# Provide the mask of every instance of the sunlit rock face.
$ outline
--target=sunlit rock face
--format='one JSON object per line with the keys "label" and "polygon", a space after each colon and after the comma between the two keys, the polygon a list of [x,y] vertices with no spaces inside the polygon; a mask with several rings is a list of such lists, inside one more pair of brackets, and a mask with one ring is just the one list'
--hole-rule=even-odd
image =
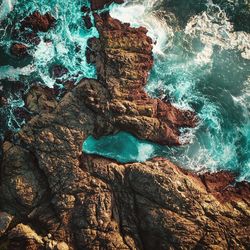
{"label": "sunlit rock face", "polygon": [[112,126],[120,130],[124,130],[133,134],[140,138],[167,145],[182,145],[180,129],[186,127],[194,127],[198,121],[193,111],[179,109],[166,100],[154,99],[149,97],[144,90],[150,70],[153,64],[152,47],[152,40],[146,35],[147,31],[145,28],[131,28],[128,24],[124,24],[110,17],[108,13],[99,15],[95,15],[96,26],[100,34],[100,39],[91,39],[89,43],[90,48],[87,53],[88,57],[88,61],[94,63],[96,66],[98,82],[90,86],[86,84],[87,93],[84,97],[87,106],[98,114],[102,114]]}

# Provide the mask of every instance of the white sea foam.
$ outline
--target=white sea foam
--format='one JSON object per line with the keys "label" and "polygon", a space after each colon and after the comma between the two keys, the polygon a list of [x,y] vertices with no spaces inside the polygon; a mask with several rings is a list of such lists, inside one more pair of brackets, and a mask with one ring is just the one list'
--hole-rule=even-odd
{"label": "white sea foam", "polygon": [[[157,42],[154,50],[155,62],[146,90],[151,96],[156,97],[167,95],[174,104],[180,108],[192,109],[193,105],[199,107],[198,114],[200,121],[198,127],[193,130],[183,130],[181,139],[184,144],[189,140],[191,144],[178,148],[166,148],[165,155],[182,166],[198,171],[217,171],[221,169],[230,169],[240,172],[239,180],[250,180],[250,163],[249,159],[250,131],[250,97],[249,93],[250,87],[250,78],[242,85],[238,78],[244,79],[247,74],[247,68],[248,62],[244,59],[250,59],[250,34],[243,32],[235,32],[232,24],[228,19],[225,12],[208,0],[207,10],[191,18],[183,31],[179,32],[178,39],[172,28],[167,25],[156,10],[157,1],[129,1],[122,6],[117,6],[112,9],[111,15],[124,22],[131,22],[133,26],[137,27],[141,25],[146,27],[149,31],[149,35]],[[207,82],[210,86],[206,86],[203,81]],[[234,112],[240,112],[236,116]],[[239,142],[243,144],[239,148]]]}
{"label": "white sea foam", "polygon": [[110,15],[114,18],[119,19],[120,21],[129,23],[133,27],[138,27],[142,26],[147,28],[148,34],[153,40],[155,42],[153,51],[154,53],[164,55],[164,52],[169,45],[170,41],[173,36],[173,32],[171,28],[167,25],[165,21],[152,11],[152,7],[154,6],[157,1],[145,1],[141,4],[130,2],[126,3],[121,6],[114,6],[110,11]]}
{"label": "white sea foam", "polygon": [[2,20],[12,11],[14,6],[16,2],[16,0],[3,0],[0,6],[0,24]]}
{"label": "white sea foam", "polygon": [[243,32],[235,32],[233,24],[229,20],[226,15],[225,11],[221,10],[219,6],[210,3],[207,10],[202,13],[191,18],[187,25],[185,29],[185,34],[192,36],[199,36],[201,41],[206,45],[210,47],[216,45],[223,49],[232,49],[239,50],[243,58],[250,60],[250,34]]}
{"label": "white sea foam", "polygon": [[27,76],[31,74],[31,73],[35,71],[35,70],[34,66],[30,65],[29,65],[25,67],[20,68],[20,67],[15,68],[15,67],[7,65],[8,66],[1,66],[0,69],[0,79],[7,79],[15,81],[15,80],[19,80],[20,76]]}
{"label": "white sea foam", "polygon": [[139,143],[138,146],[138,154],[137,159],[139,162],[143,162],[151,158],[154,152],[154,146],[150,144],[146,143]]}

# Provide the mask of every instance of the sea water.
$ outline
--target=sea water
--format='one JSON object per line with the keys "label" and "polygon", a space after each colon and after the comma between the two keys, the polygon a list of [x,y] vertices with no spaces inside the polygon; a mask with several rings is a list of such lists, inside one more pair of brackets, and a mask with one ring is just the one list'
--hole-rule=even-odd
{"label": "sea water", "polygon": [[[0,137],[3,138],[4,131],[8,130],[17,131],[23,125],[24,119],[15,116],[15,110],[23,107],[23,102],[19,101],[29,89],[33,83],[38,83],[51,88],[57,85],[58,89],[63,88],[61,82],[68,80],[78,83],[83,77],[96,78],[96,71],[94,65],[88,64],[85,57],[88,39],[92,37],[98,37],[99,35],[94,25],[89,29],[86,28],[82,18],[84,14],[80,11],[82,6],[89,6],[89,1],[85,0],[76,0],[72,1],[58,0],[2,0],[0,3],[0,91],[4,92],[8,104],[0,107]],[[42,15],[49,11],[56,20],[56,25],[47,32],[38,32],[38,36],[41,42],[37,45],[35,44],[25,43],[21,37],[12,37],[13,30],[20,28],[20,22],[27,16],[35,11],[39,11]],[[13,42],[21,42],[27,45],[30,56],[18,59],[10,54],[10,47]],[[51,74],[51,70],[54,65],[59,65],[67,69],[67,73],[60,77],[60,81],[56,81]],[[22,88],[15,88],[17,82],[22,84]],[[93,22],[93,16],[91,18]]]}
{"label": "sea water", "polygon": [[[147,93],[154,98],[159,98],[162,93],[175,105],[180,108],[194,110],[199,118],[199,123],[196,129],[183,130],[182,141],[190,143],[180,147],[167,147],[140,140],[130,134],[125,132],[103,137],[97,140],[90,136],[83,144],[83,149],[85,153],[98,154],[115,159],[120,162],[143,161],[156,156],[163,156],[186,168],[198,171],[204,171],[231,170],[238,174],[240,180],[250,180],[250,60],[250,35],[245,32],[236,32],[233,25],[228,19],[225,11],[210,0],[206,1],[206,8],[190,18],[184,28],[179,28],[169,24],[169,12],[163,8],[165,1],[147,0],[128,1],[123,5],[113,5],[110,9],[112,16],[126,22],[130,22],[133,27],[145,26],[148,30],[148,34],[156,42],[153,50],[154,56],[154,66],[150,74],[146,88]],[[89,2],[85,0],[66,1],[62,0],[1,0],[0,5],[0,91],[7,91],[7,105],[1,106],[0,111],[1,120],[0,131],[1,137],[6,129],[17,131],[24,124],[24,120],[17,117],[14,111],[18,108],[23,108],[24,104],[22,98],[33,82],[38,83],[51,87],[59,85],[51,75],[50,70],[53,65],[61,65],[68,69],[68,73],[62,76],[61,80],[73,80],[77,83],[82,77],[96,78],[95,66],[87,64],[85,56],[87,41],[90,37],[98,37],[98,33],[95,27],[89,29],[85,27],[82,19],[81,6],[89,6]],[[38,46],[28,44],[31,57],[19,60],[10,56],[9,49],[12,42],[20,42],[18,37],[13,41],[11,37],[11,31],[20,26],[20,21],[36,9],[43,14],[49,11],[56,19],[56,25],[46,33],[37,33],[41,41]]]}
{"label": "sea water", "polygon": [[[154,66],[151,72],[146,88],[147,93],[152,97],[159,98],[159,93],[163,93],[173,104],[182,109],[194,110],[199,118],[199,125],[194,129],[184,130],[182,141],[189,141],[189,144],[178,147],[166,147],[139,140],[127,133],[121,133],[96,140],[92,137],[88,138],[84,146],[86,152],[100,154],[123,162],[140,161],[157,156],[162,156],[166,157],[182,167],[200,172],[205,171],[231,170],[237,174],[239,180],[250,180],[250,39],[250,35],[245,32],[235,32],[233,25],[229,21],[225,12],[211,1],[208,1],[205,10],[190,18],[184,29],[179,29],[168,25],[162,9],[158,11],[157,7],[161,1],[143,0],[145,1],[129,1],[121,6],[114,5],[111,10],[111,16],[125,22],[130,22],[133,27],[145,26],[148,30],[148,34],[156,43],[154,47]],[[116,146],[118,141],[119,147]]]}

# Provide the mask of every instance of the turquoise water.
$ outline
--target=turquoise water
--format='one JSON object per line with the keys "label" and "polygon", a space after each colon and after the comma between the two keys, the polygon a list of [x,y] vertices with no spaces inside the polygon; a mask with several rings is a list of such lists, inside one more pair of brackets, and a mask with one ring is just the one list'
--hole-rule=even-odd
{"label": "turquoise water", "polygon": [[97,154],[106,157],[110,158],[115,159],[119,162],[125,163],[130,162],[143,162],[147,160],[149,156],[152,156],[157,146],[156,144],[151,144],[147,141],[138,139],[132,135],[123,131],[114,135],[104,136],[97,140],[93,136],[89,136],[87,140],[83,144],[83,152],[90,154]]}
{"label": "turquoise water", "polygon": [[[85,26],[82,18],[83,14],[81,11],[81,6],[89,6],[88,0],[76,0],[72,1],[58,0],[3,0],[0,4],[0,86],[0,90],[7,99],[9,105],[0,106],[0,131],[1,137],[7,129],[17,131],[24,123],[24,119],[15,115],[16,110],[23,109],[23,102],[20,100],[34,82],[51,87],[56,86],[58,90],[63,88],[62,82],[68,80],[78,83],[77,82],[84,77],[92,78],[96,78],[96,71],[94,66],[87,63],[85,54],[87,45],[87,40],[91,37],[98,37],[98,33],[95,27],[88,29]],[[43,14],[49,11],[56,19],[56,25],[47,32],[38,32],[38,36],[41,41],[38,45],[28,43],[22,36],[13,36],[13,30],[20,28],[20,21],[37,10]],[[22,59],[18,59],[10,55],[9,48],[13,42],[22,42],[28,46],[30,56]],[[59,65],[67,68],[67,73],[60,77],[54,79],[51,74],[51,69],[54,65]],[[15,88],[18,82],[22,83],[22,88]],[[30,32],[27,28],[26,32]]]}
{"label": "turquoise water", "polygon": [[[37,10],[43,14],[49,11],[56,20],[56,25],[47,32],[39,32],[38,35],[41,41],[38,45],[34,45],[26,44],[30,47],[29,52],[33,57],[30,63],[24,67],[15,67],[15,71],[14,74],[9,74],[11,78],[18,79],[22,76],[33,73],[37,75],[37,79],[51,88],[56,82],[50,75],[50,67],[56,64],[60,64],[68,69],[68,73],[63,76],[62,80],[68,79],[79,80],[83,77],[95,78],[96,76],[95,67],[87,63],[85,53],[87,44],[87,40],[91,37],[98,37],[98,33],[95,27],[89,29],[85,28],[82,16],[81,7],[90,5],[87,0],[66,1],[62,0],[22,0],[16,1],[6,1],[13,4],[12,8],[13,10],[9,13],[8,18],[2,21],[2,26],[0,30],[0,35],[1,39],[0,46],[4,48],[7,54],[10,46],[13,40],[10,33],[15,28],[20,27],[20,21],[25,17]],[[8,73],[6,70],[6,65],[3,65],[0,69],[0,79],[5,78]],[[14,41],[17,42],[24,42],[22,37],[17,37]],[[17,65],[9,65],[13,67]]]}
{"label": "turquoise water", "polygon": [[135,27],[142,25],[147,27],[150,35],[156,42],[154,49],[155,64],[146,87],[148,94],[154,97],[168,97],[177,107],[194,110],[197,114],[200,120],[198,128],[187,131],[188,136],[189,144],[181,147],[164,147],[150,143],[143,142],[126,133],[119,133],[114,136],[106,137],[96,140],[92,137],[88,138],[83,147],[87,153],[97,153],[123,162],[140,161],[157,156],[164,156],[176,163],[188,169],[203,171],[231,170],[238,174],[240,180],[250,180],[250,52],[250,35],[244,32],[235,32],[232,25],[228,20],[224,11],[214,4],[208,4],[206,11],[197,15],[188,22],[184,31],[168,25],[165,20],[157,11],[156,1],[139,1],[135,4],[129,3],[123,6],[114,6],[110,15],[125,22],[129,22]]}
{"label": "turquoise water", "polygon": [[[208,170],[215,171],[222,169],[232,170],[239,174],[239,180],[250,180],[250,39],[250,35],[245,32],[235,32],[233,26],[222,9],[208,0],[204,10],[189,20],[184,29],[176,27],[174,22],[168,22],[169,18],[168,10],[164,9],[164,0],[140,0],[128,2],[121,6],[114,5],[110,8],[112,16],[126,22],[130,22],[133,27],[146,26],[149,34],[156,43],[153,50],[155,62],[146,87],[148,94],[156,98],[168,97],[177,107],[194,110],[201,121],[197,127],[183,132],[183,140],[189,140],[189,144],[184,146],[171,148],[140,140],[125,132],[103,137],[97,140],[90,136],[83,144],[84,153],[99,154],[121,162],[144,161],[156,156],[164,156],[185,168],[200,171]],[[66,1],[62,0],[1,0],[0,7],[0,93],[7,98],[7,104],[0,106],[0,132],[1,138],[6,130],[17,131],[25,122],[20,113],[25,111],[23,96],[35,81],[50,87],[64,88],[61,83],[66,80],[71,80],[77,83],[82,77],[96,78],[95,66],[87,64],[85,56],[87,41],[90,37],[98,37],[98,32],[94,27],[88,30],[84,25],[82,18],[81,7],[90,5],[87,0]],[[20,36],[12,37],[12,31],[20,26],[19,21],[36,10],[44,14],[48,11],[57,19],[56,25],[46,33],[38,32],[41,42],[37,45],[28,44],[30,56],[23,59],[18,59],[10,56],[9,49],[12,42],[27,42]],[[53,65],[62,65],[69,71],[57,80],[53,78],[50,72]]]}

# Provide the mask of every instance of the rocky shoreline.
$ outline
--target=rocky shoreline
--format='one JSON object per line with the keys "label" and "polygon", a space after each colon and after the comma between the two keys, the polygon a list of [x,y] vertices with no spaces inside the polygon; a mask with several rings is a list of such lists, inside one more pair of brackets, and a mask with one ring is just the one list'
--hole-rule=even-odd
{"label": "rocky shoreline", "polygon": [[[98,156],[90,156],[82,153],[82,143],[89,135],[100,136],[123,130],[130,132],[141,138],[164,144],[173,145],[180,145],[179,129],[183,127],[194,127],[198,121],[193,112],[176,109],[169,101],[149,98],[143,89],[153,63],[152,50],[152,43],[145,28],[133,28],[110,17],[108,13],[93,16],[101,38],[89,40],[88,61],[96,65],[98,80],[84,79],[74,88],[70,88],[63,98],[58,102],[47,88],[33,87],[26,97],[26,108],[34,114],[20,132],[5,139],[3,146],[3,156],[0,179],[0,249],[142,249],[248,249],[250,245],[250,187],[249,183],[235,183],[233,175],[227,172],[200,175],[181,169],[166,159],[156,158],[144,163],[121,164]],[[100,8],[111,1],[93,1],[92,9]]]}

